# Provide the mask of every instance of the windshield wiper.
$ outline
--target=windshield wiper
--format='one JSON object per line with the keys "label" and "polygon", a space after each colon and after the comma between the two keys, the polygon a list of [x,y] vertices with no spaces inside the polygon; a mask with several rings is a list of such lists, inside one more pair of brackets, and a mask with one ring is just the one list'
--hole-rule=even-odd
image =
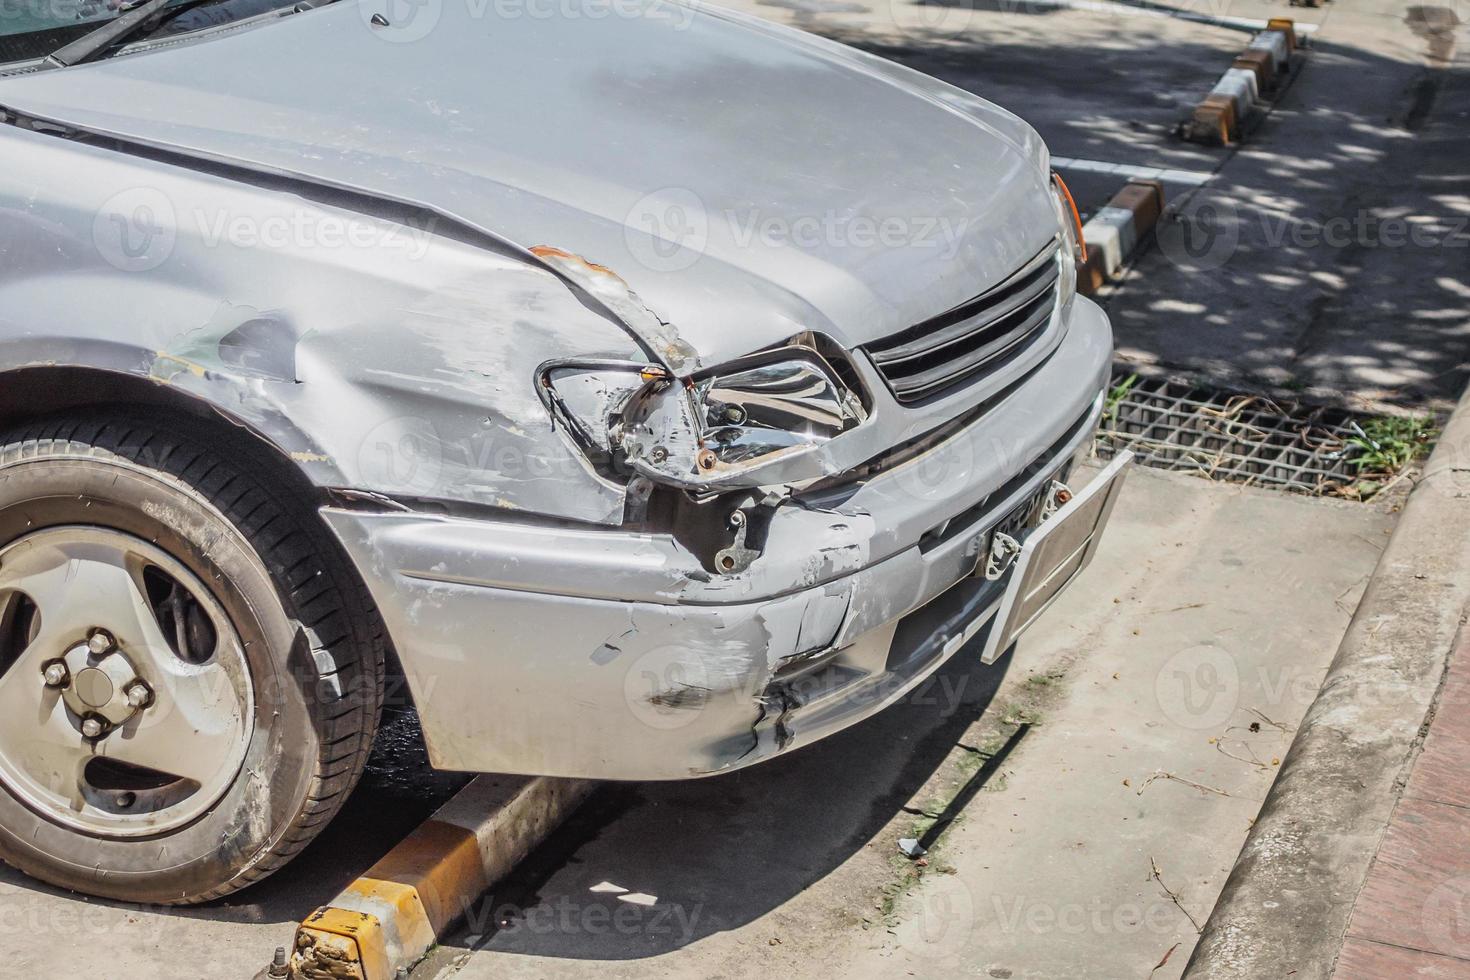
{"label": "windshield wiper", "polygon": [[55,67],[69,67],[91,61],[127,37],[142,30],[154,28],[166,18],[170,19],[191,8],[222,2],[224,0],[145,0],[136,6],[126,7],[123,14],[51,53],[44,61]]}

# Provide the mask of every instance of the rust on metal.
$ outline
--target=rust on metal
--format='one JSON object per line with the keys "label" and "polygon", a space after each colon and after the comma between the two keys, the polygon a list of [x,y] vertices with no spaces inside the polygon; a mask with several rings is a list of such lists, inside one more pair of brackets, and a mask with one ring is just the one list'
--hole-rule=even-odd
{"label": "rust on metal", "polygon": [[297,980],[389,980],[390,976],[381,922],[372,915],[333,908],[321,908],[305,920],[298,929],[291,959],[291,976]]}
{"label": "rust on metal", "polygon": [[555,259],[575,263],[597,274],[607,276],[626,286],[626,281],[610,268],[604,265],[592,262],[574,253],[552,246],[534,246],[529,250],[538,257],[545,259]]}

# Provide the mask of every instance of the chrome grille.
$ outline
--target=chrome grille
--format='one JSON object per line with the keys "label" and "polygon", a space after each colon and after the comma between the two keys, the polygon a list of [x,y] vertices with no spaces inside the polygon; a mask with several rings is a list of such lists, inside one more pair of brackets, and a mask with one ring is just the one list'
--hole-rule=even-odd
{"label": "chrome grille", "polygon": [[1054,242],[1000,285],[946,313],[864,348],[888,383],[898,401],[909,404],[934,397],[988,369],[992,370],[1018,355],[1044,334],[1057,302],[1057,284],[1060,272],[1056,258],[1058,247]]}

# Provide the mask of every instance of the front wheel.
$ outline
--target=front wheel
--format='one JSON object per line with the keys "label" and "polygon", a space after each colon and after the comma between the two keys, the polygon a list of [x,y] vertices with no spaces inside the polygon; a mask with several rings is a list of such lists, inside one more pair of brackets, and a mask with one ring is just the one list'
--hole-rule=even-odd
{"label": "front wheel", "polygon": [[303,499],[266,480],[276,462],[248,447],[225,456],[212,449],[207,432],[122,416],[71,416],[0,436],[0,857],[31,875],[80,892],[135,902],[182,904],[218,898],[271,874],[302,849],[339,809],[365,764],[382,703],[383,629],[362,587]]}

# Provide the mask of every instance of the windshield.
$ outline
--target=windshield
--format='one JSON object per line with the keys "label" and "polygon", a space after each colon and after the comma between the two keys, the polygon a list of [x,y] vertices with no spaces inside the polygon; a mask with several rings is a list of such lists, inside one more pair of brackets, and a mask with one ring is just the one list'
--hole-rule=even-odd
{"label": "windshield", "polygon": [[[0,71],[9,63],[38,59],[122,14],[125,0],[0,0]],[[290,5],[294,0],[213,0],[197,6],[198,1],[180,0],[169,7],[188,8],[172,15],[167,12],[157,28],[146,33],[154,38],[207,28],[251,17]],[[141,34],[128,40],[139,40]]]}
{"label": "windshield", "polygon": [[121,0],[0,0],[0,63],[41,57],[51,50],[82,35],[95,26],[118,15]]}

